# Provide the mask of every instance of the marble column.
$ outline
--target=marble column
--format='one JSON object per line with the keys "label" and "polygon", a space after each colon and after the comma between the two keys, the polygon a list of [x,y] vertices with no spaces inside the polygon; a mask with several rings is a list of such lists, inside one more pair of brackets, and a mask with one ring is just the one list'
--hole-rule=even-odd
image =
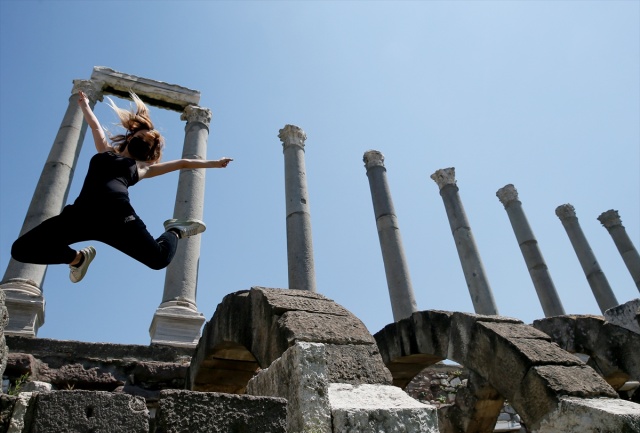
{"label": "marble column", "polygon": [[[201,241],[201,234],[178,241],[179,245],[173,260],[167,268],[162,302],[155,313],[150,328],[151,344],[158,344],[185,347],[195,347],[199,341],[201,327],[205,321],[204,315],[197,310],[196,299],[198,271]],[[203,219],[205,179],[205,169],[184,169],[180,171],[173,218],[182,219]],[[188,121],[185,127],[185,137],[182,158],[195,159],[205,159],[209,129],[212,114],[209,109],[197,106],[187,106],[180,119]]]}
{"label": "marble column", "polygon": [[[87,126],[78,103],[78,91],[83,91],[88,97],[92,108],[98,100],[102,100],[101,83],[89,80],[74,80],[72,90],[67,109],[42,171],[24,221],[20,234],[24,234],[45,220],[60,213],[66,202],[85,134]],[[9,312],[9,322],[5,329],[5,334],[31,337],[35,337],[40,327],[44,324],[45,316],[44,308],[45,304],[42,288],[47,268],[47,265],[25,264],[11,259],[1,282],[0,287],[6,293],[6,305]]]}
{"label": "marble column", "polygon": [[498,311],[477,247],[458,192],[455,177],[455,168],[439,169],[430,177],[438,184],[447,214],[457,250],[474,307],[475,313],[487,315],[499,315]]}
{"label": "marble column", "polygon": [[610,234],[621,256],[635,283],[636,287],[640,290],[640,256],[623,226],[617,210],[608,210],[600,215],[598,219]]}
{"label": "marble column", "polygon": [[512,184],[509,184],[498,190],[496,194],[506,211],[510,220],[515,235],[531,277],[543,310],[546,317],[556,316],[566,314],[557,293],[556,289],[538,245],[538,243],[532,231],[522,207],[517,191]]}
{"label": "marble column", "polygon": [[387,180],[383,154],[375,150],[368,150],[363,157],[371,193],[379,240],[381,248],[387,283],[392,308],[393,316],[395,322],[408,317],[417,310],[417,306],[406,260],[398,223]]}
{"label": "marble column", "polygon": [[601,269],[597,260],[582,230],[575,212],[575,208],[570,204],[565,204],[557,207],[555,212],[561,221],[565,229],[583,270],[601,311],[603,313],[610,308],[615,307],[619,305],[606,277]]}
{"label": "marble column", "polygon": [[279,131],[279,137],[283,145],[283,151],[285,163],[286,232],[287,236],[288,276],[289,288],[316,292],[316,286],[309,201],[307,189],[305,162],[304,156],[306,135],[302,129],[294,125],[287,125]]}

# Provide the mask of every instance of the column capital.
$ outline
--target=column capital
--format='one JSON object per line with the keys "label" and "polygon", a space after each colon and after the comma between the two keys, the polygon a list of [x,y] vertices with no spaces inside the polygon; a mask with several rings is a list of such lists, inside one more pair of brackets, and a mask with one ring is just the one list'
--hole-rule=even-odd
{"label": "column capital", "polygon": [[212,117],[212,111],[207,108],[193,105],[188,105],[184,110],[181,115],[180,119],[189,123],[195,122],[199,122],[203,124],[208,128],[210,124]]}
{"label": "column capital", "polygon": [[81,91],[85,93],[89,99],[90,103],[94,104],[98,101],[103,101],[103,83],[92,80],[73,80],[72,94],[75,95]]}
{"label": "column capital", "polygon": [[518,201],[518,194],[516,189],[513,184],[507,184],[496,192],[496,195],[505,208],[512,202]]}
{"label": "column capital", "polygon": [[574,206],[570,204],[565,204],[557,207],[555,211],[556,215],[562,220],[565,220],[573,218],[577,218]]}
{"label": "column capital", "polygon": [[288,146],[298,146],[303,149],[305,145],[305,141],[307,137],[305,132],[299,127],[291,124],[287,124],[284,128],[280,129],[278,136],[282,142],[284,149]]}
{"label": "column capital", "polygon": [[602,213],[597,218],[605,228],[609,229],[618,226],[622,226],[621,218],[620,218],[617,210],[612,209]]}
{"label": "column capital", "polygon": [[365,168],[368,170],[373,167],[379,166],[384,167],[384,155],[380,152],[376,150],[369,150],[364,153],[363,157],[363,161],[365,164]]}
{"label": "column capital", "polygon": [[455,174],[455,167],[449,167],[451,168],[439,169],[430,176],[438,185],[440,189],[441,189],[448,185],[456,185]]}

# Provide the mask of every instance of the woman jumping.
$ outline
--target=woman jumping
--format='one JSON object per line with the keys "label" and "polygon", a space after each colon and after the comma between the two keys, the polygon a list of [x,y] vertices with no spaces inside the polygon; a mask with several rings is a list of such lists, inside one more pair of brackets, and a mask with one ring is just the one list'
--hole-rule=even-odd
{"label": "woman jumping", "polygon": [[73,204],[65,206],[60,214],[46,220],[16,240],[11,249],[12,257],[19,262],[39,264],[69,264],[71,282],[76,283],[83,279],[96,254],[95,248],[90,246],[77,251],[68,246],[74,243],[91,240],[100,241],[113,247],[153,269],[159,270],[169,265],[177,248],[178,240],[202,233],[207,228],[203,222],[195,219],[183,220],[171,219],[164,222],[165,232],[155,240],[130,204],[128,189],[140,180],[157,176],[182,169],[224,168],[233,160],[227,157],[216,160],[183,159],[160,162],[165,141],[151,121],[148,109],[138,96],[130,93],[136,108],[135,112],[119,108],[110,100],[110,106],[115,112],[125,130],[123,135],[109,136],[112,144],[108,142],[102,127],[90,107],[87,96],[80,90],[78,102],[93,136],[97,152],[91,159],[81,192]]}

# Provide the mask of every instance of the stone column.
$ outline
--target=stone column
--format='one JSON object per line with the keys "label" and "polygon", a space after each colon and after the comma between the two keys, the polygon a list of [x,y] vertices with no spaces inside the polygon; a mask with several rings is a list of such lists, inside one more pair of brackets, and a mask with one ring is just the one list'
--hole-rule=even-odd
{"label": "stone column", "polygon": [[574,207],[570,204],[564,204],[556,208],[556,214],[561,221],[565,229],[578,258],[592,291],[603,314],[607,309],[618,306],[618,302],[608,282],[595,257],[581,228],[576,215]]}
{"label": "stone column", "polygon": [[[101,84],[90,80],[74,80],[72,90],[67,109],[42,171],[19,235],[24,234],[45,220],[60,213],[66,202],[79,154],[81,149],[87,126],[78,103],[78,91],[84,91],[89,98],[91,107],[95,106],[96,100],[102,100]],[[5,334],[35,337],[39,328],[44,324],[45,317],[44,310],[45,301],[41,290],[47,269],[47,265],[25,264],[11,259],[7,268],[0,287],[6,293],[6,305],[9,312],[10,319],[5,329]]]}
{"label": "stone column", "polygon": [[384,156],[381,152],[374,150],[365,151],[363,158],[370,188],[385,271],[394,320],[395,322],[408,317],[417,310],[416,302],[402,243],[399,227],[386,177],[386,169],[384,165]]}
{"label": "stone column", "polygon": [[306,135],[302,129],[294,125],[286,125],[279,132],[278,136],[282,142],[285,164],[286,225],[287,241],[288,269],[289,288],[316,292],[316,286],[313,253],[311,222],[309,203],[306,181],[306,173],[304,156]]}
{"label": "stone column", "polygon": [[[202,325],[205,321],[204,315],[197,311],[196,296],[201,237],[197,235],[179,241],[179,245],[173,260],[167,268],[162,302],[155,313],[150,328],[151,343],[185,347],[195,347],[198,342]],[[205,169],[184,169],[180,171],[173,217],[179,219],[203,219],[203,214],[205,179]],[[209,109],[197,106],[187,106],[180,119],[188,121],[185,127],[185,138],[182,158],[195,159],[205,159],[209,129],[212,114]]]}
{"label": "stone column", "polygon": [[547,317],[556,316],[565,314],[564,310],[549,272],[535,237],[531,229],[518,197],[517,189],[511,184],[509,184],[498,190],[496,194],[506,210],[532,280],[545,315]]}
{"label": "stone column", "polygon": [[617,210],[608,210],[600,215],[598,219],[610,234],[618,250],[638,289],[640,290],[640,256],[627,233],[625,228],[622,224]]}
{"label": "stone column", "polygon": [[498,311],[477,247],[458,192],[455,177],[455,168],[439,169],[430,177],[438,184],[447,214],[457,250],[474,307],[475,313],[487,315],[499,315]]}

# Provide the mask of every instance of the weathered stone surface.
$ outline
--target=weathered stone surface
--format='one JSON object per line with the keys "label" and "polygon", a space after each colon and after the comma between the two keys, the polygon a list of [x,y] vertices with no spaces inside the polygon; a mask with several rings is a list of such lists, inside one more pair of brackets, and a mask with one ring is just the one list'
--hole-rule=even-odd
{"label": "weathered stone surface", "polygon": [[640,335],[626,328],[609,323],[605,323],[602,327],[593,349],[590,354],[602,375],[615,389],[619,388],[628,380],[640,381]]}
{"label": "weathered stone surface", "polygon": [[329,387],[329,398],[333,421],[333,433],[366,432],[407,433],[438,433],[437,413],[434,407],[419,402],[413,399],[397,387],[382,385],[370,385],[366,384],[355,386],[347,384],[337,384],[331,383]]}
{"label": "weathered stone surface", "polygon": [[281,315],[288,311],[304,311],[312,313],[321,313],[344,316],[348,316],[352,314],[343,307],[322,295],[304,290],[280,289],[269,289],[255,286],[251,292],[251,296],[258,298],[264,298],[257,302],[266,304],[271,309],[271,313],[275,315]]}
{"label": "weathered stone surface", "polygon": [[[189,368],[187,387],[192,390],[242,392],[250,377],[248,368],[234,368],[233,363],[254,362],[252,373],[258,368],[267,368],[290,347],[298,342],[309,342],[328,343],[327,350],[337,351],[336,361],[328,366],[329,375],[339,381],[353,383],[385,383],[391,376],[383,363],[373,339],[361,321],[333,301],[321,295],[307,291],[254,287],[248,292],[244,291],[227,295],[219,305],[213,317],[206,326]],[[343,350],[333,349],[340,346],[349,347]],[[352,355],[355,359],[346,359]]]}
{"label": "weathered stone surface", "polygon": [[294,341],[310,341],[322,343],[339,344],[375,344],[375,341],[362,322],[353,315],[345,316],[338,316],[326,314],[312,314],[305,311],[290,311],[284,313],[280,319],[279,324],[283,329],[285,337],[290,345]]}
{"label": "weathered stone surface", "polygon": [[525,421],[527,425],[535,428],[542,417],[557,407],[560,397],[567,396],[586,398],[607,397],[616,398],[617,394],[594,370],[586,366],[574,366],[546,365],[531,368],[518,387],[512,398],[511,402]]}
{"label": "weathered stone surface", "polygon": [[477,322],[473,328],[471,340],[468,347],[467,364],[496,387],[506,399],[510,400],[531,367],[538,365],[582,365],[581,361],[549,341],[549,337],[540,331],[523,324],[503,323]]}
{"label": "weathered stone surface", "polygon": [[640,299],[635,299],[605,311],[605,319],[612,324],[625,328],[637,334],[640,334]]}
{"label": "weathered stone surface", "polygon": [[535,321],[534,326],[549,335],[563,349],[573,353],[580,353],[590,356],[589,364],[602,374],[609,384],[616,389],[620,387],[628,380],[640,380],[640,351],[640,335],[626,328],[607,322],[600,316],[559,316]]}
{"label": "weathered stone surface", "polygon": [[392,379],[391,374],[382,361],[377,347],[373,345],[336,345],[326,344],[328,374],[330,383],[348,383],[353,385],[362,384],[392,384]]}
{"label": "weathered stone surface", "polygon": [[640,432],[640,405],[622,400],[604,398],[596,399],[561,398],[558,408],[545,416],[535,433],[577,432],[584,433],[635,433]]}
{"label": "weathered stone surface", "polygon": [[145,402],[142,398],[121,394],[97,391],[56,391],[45,393],[38,393],[33,402],[35,412],[31,421],[31,431],[35,433],[73,433],[77,432],[132,433],[148,433],[149,427],[148,419],[149,415]]}
{"label": "weathered stone surface", "polygon": [[281,397],[287,400],[287,432],[331,433],[331,416],[328,397],[327,357],[324,344],[300,342],[288,349],[281,358],[273,362],[269,368],[262,371],[248,382],[247,394],[255,395]]}
{"label": "weathered stone surface", "polygon": [[58,389],[77,389],[111,391],[129,384],[146,388],[151,391],[166,388],[183,388],[189,360],[189,351],[175,348],[151,346],[105,344],[101,343],[94,344],[82,342],[62,341],[43,339],[32,339],[21,337],[10,337],[11,348],[8,360],[6,374],[13,380],[27,373],[31,381],[48,382]]}
{"label": "weathered stone surface", "polygon": [[0,433],[7,433],[16,401],[17,397],[4,394],[0,394]]}
{"label": "weathered stone surface", "polygon": [[473,336],[474,325],[479,322],[509,323],[522,324],[521,320],[500,316],[491,316],[454,312],[451,317],[450,331],[449,335],[450,340],[447,358],[456,361],[463,365],[467,365],[469,361],[465,358],[468,354],[468,348],[472,342]]}
{"label": "weathered stone surface", "polygon": [[166,390],[161,392],[156,418],[156,433],[227,433],[231,432],[244,433],[286,433],[286,400],[281,398],[215,393],[208,393],[178,390]]}

